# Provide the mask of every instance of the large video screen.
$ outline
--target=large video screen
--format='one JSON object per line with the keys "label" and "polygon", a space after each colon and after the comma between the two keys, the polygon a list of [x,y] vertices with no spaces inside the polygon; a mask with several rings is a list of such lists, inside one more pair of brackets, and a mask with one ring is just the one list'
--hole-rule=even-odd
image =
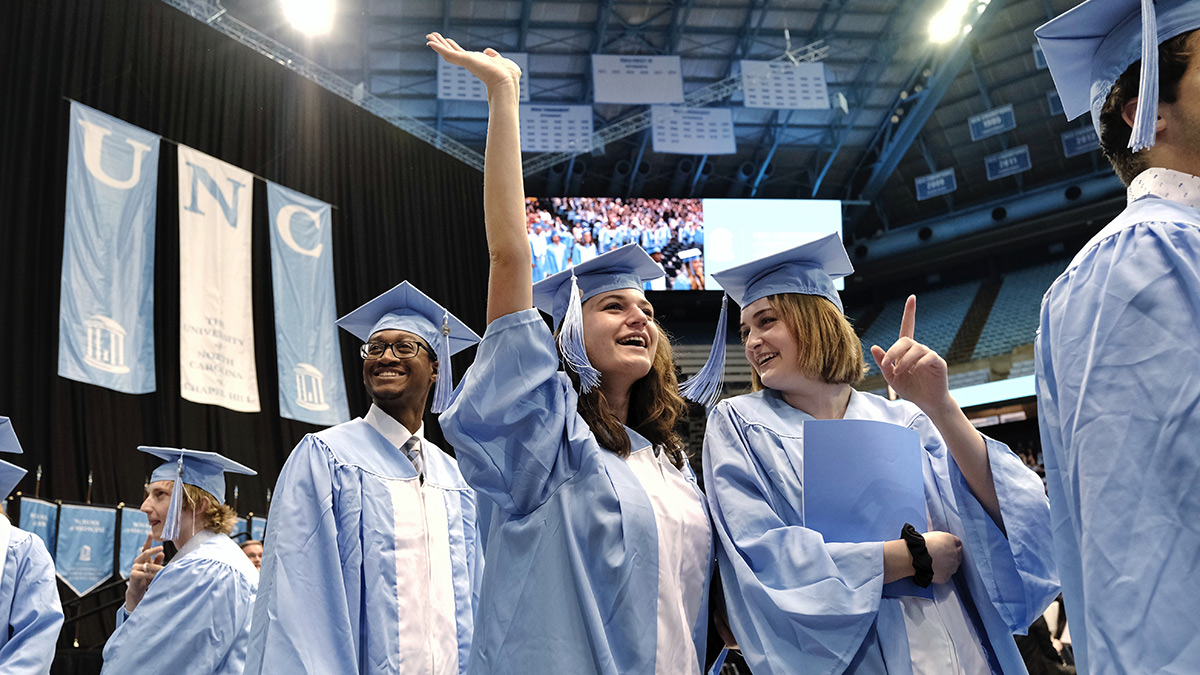
{"label": "large video screen", "polygon": [[710,274],[802,243],[818,235],[841,231],[841,205],[837,200],[669,199],[572,197],[526,199],[526,215],[534,282],[627,243],[637,243],[663,267],[666,276],[647,285],[647,290],[720,290]]}

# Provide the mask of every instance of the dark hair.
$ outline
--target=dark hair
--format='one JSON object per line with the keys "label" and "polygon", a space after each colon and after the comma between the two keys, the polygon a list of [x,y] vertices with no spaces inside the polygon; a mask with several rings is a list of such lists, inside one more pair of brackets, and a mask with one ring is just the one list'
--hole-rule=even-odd
{"label": "dark hair", "polygon": [[[624,426],[629,427],[649,440],[654,446],[662,448],[677,468],[682,468],[686,462],[682,440],[675,427],[678,420],[686,413],[687,405],[679,393],[669,336],[655,319],[654,324],[659,334],[657,345],[650,372],[635,382],[630,390],[628,418],[624,425],[611,413],[604,395],[598,388],[579,396],[577,411],[588,425],[602,447],[622,457],[628,457],[632,450]],[[578,390],[579,384],[578,375],[568,367],[569,378]]]}
{"label": "dark hair", "polygon": [[[1123,118],[1123,110],[1129,101],[1137,97],[1139,88],[1141,59],[1129,66],[1114,84],[1102,108],[1100,116],[1100,144],[1105,156],[1109,160],[1118,176],[1125,185],[1129,185],[1136,176],[1150,167],[1144,153],[1134,153],[1127,147],[1133,130]],[[1163,41],[1158,47],[1159,91],[1159,102],[1175,103],[1178,98],[1180,81],[1186,71],[1191,52],[1186,43],[1194,31],[1189,31]]]}
{"label": "dark hair", "polygon": [[[832,302],[822,296],[794,293],[784,293],[768,296],[768,302],[798,347],[798,366],[801,374],[828,384],[855,384],[861,380],[865,371],[862,345],[846,317]],[[757,372],[752,368],[752,391],[758,391],[764,388]]]}

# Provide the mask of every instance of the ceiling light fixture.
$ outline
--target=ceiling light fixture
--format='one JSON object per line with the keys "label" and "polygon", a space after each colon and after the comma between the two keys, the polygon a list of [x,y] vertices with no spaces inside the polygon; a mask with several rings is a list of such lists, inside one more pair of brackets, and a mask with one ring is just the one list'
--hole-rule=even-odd
{"label": "ceiling light fixture", "polygon": [[301,32],[309,36],[321,36],[329,33],[332,28],[334,11],[334,0],[281,0],[281,4],[284,15],[292,26]]}

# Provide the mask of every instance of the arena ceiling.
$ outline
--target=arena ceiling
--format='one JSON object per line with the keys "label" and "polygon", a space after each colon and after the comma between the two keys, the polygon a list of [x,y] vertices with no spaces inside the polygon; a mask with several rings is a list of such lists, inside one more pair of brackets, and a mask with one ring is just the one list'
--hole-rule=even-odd
{"label": "arena ceiling", "polygon": [[[705,105],[731,108],[736,134],[736,154],[702,156],[654,153],[649,130],[634,123],[647,106],[594,104],[594,129],[607,140],[577,155],[525,155],[527,190],[531,196],[587,196],[829,198],[844,200],[846,238],[851,250],[894,232],[936,226],[968,211],[1018,205],[1112,173],[1098,150],[1067,157],[1059,134],[1091,124],[1088,117],[1070,122],[1051,110],[1052,76],[1035,61],[1033,29],[1075,4],[1077,0],[965,0],[970,30],[947,44],[935,45],[928,38],[928,21],[947,0],[458,0],[339,0],[331,34],[308,39],[287,24],[276,0],[164,0],[242,41],[261,40],[255,47],[470,163],[477,163],[484,146],[487,110],[484,102],[438,100],[436,56],[425,47],[424,34],[437,30],[471,48],[527,52],[531,103],[591,104],[591,54],[679,55],[686,95],[716,91],[738,73],[740,59],[771,60],[820,48],[831,100],[846,102],[823,110],[769,110],[744,107],[736,86]],[[971,116],[1011,104],[1017,128],[973,142],[967,121]],[[1027,145],[1032,167],[1017,175],[988,180],[984,157]],[[951,194],[918,201],[914,179],[948,167],[955,170],[957,189]],[[1113,182],[1100,195],[1085,190],[1075,207],[1087,208],[1102,197],[1114,202]]]}

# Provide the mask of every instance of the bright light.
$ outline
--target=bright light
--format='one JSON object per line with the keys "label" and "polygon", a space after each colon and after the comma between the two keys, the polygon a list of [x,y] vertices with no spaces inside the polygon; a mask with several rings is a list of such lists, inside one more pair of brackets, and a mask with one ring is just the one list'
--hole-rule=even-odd
{"label": "bright light", "polygon": [[946,5],[929,21],[929,32],[931,41],[935,43],[942,43],[950,41],[959,35],[963,26],[964,18],[968,9],[969,0],[947,0]]}
{"label": "bright light", "polygon": [[280,0],[284,15],[294,28],[310,36],[317,36],[326,34],[332,29],[334,9],[334,0]]}

